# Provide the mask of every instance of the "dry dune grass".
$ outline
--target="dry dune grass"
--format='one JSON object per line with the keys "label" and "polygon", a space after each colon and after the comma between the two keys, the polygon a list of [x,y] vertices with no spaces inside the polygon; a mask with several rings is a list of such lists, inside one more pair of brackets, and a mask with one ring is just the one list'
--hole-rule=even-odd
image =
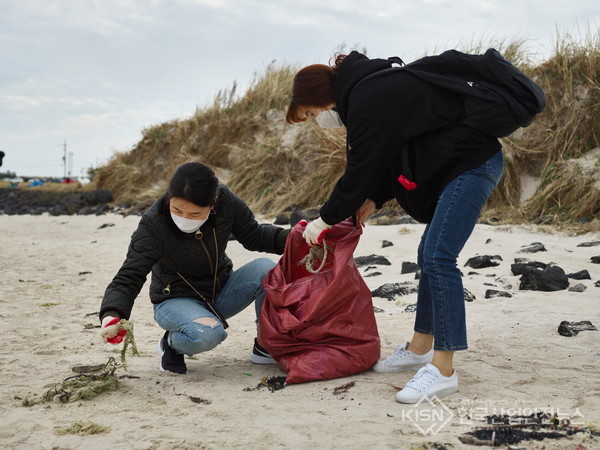
{"label": "dry dune grass", "polygon": [[[547,61],[536,67],[526,67],[525,71],[535,78],[544,89],[547,96],[547,105],[545,111],[539,115],[531,126],[504,139],[503,145],[507,156],[507,171],[499,189],[490,202],[497,208],[503,204],[508,207],[509,218],[519,217],[524,220],[538,219],[557,222],[598,219],[600,209],[599,160],[588,155],[600,145],[600,33],[589,33],[583,41],[578,41],[567,35],[557,39],[554,55]],[[520,179],[525,172],[539,176],[540,182],[532,198],[523,204],[519,203],[521,191]],[[582,158],[588,169],[584,170],[581,164],[572,160]]]}
{"label": "dry dune grass", "polygon": [[[111,190],[118,202],[129,203],[138,208],[147,206],[163,191],[172,172],[182,162],[193,160],[201,161],[228,175],[224,180],[258,212],[275,214],[290,206],[307,207],[322,205],[343,170],[345,161],[345,136],[342,130],[323,130],[311,123],[292,125],[285,123],[284,116],[296,67],[277,67],[273,64],[257,75],[244,95],[238,97],[235,84],[231,89],[220,91],[209,108],[199,109],[191,118],[159,124],[144,130],[142,139],[131,152],[115,154],[111,161],[98,171],[97,186]],[[480,44],[459,50],[479,54],[492,45],[543,87],[547,95],[547,107],[528,128],[522,129],[503,139],[506,165],[505,174],[499,187],[490,199],[485,216],[500,222],[544,221],[556,224],[577,224],[588,230],[600,230],[600,188],[597,182],[599,161],[589,159],[584,170],[574,161],[600,146],[600,35],[598,30],[589,30],[586,36],[576,39],[568,35],[558,35],[553,55],[545,62],[534,64],[522,41]],[[525,174],[540,179],[537,188],[529,200],[521,202]]]}

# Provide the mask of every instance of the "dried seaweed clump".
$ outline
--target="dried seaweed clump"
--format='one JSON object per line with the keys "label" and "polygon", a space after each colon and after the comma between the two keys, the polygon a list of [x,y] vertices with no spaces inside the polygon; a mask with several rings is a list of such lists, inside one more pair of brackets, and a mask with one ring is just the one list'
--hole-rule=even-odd
{"label": "dried seaweed clump", "polygon": [[55,430],[54,434],[60,435],[71,434],[76,434],[81,436],[97,434],[106,433],[110,431],[110,427],[106,426],[102,426],[98,424],[92,422],[78,421],[67,427],[60,427]]}
{"label": "dried seaweed clump", "polygon": [[27,398],[22,401],[22,405],[28,407],[39,403],[48,402],[70,403],[80,400],[88,400],[94,398],[104,392],[117,390],[119,386],[119,381],[114,374],[116,370],[116,363],[115,359],[111,357],[105,365],[102,373],[97,375],[86,373],[66,378],[62,383],[59,383],[49,390],[40,398],[35,399]]}
{"label": "dried seaweed clump", "polygon": [[262,377],[260,384],[259,382],[255,388],[245,388],[244,391],[251,391],[261,389],[262,387],[266,387],[272,392],[282,389],[286,386],[285,382],[286,378],[285,376],[271,376],[269,377]]}

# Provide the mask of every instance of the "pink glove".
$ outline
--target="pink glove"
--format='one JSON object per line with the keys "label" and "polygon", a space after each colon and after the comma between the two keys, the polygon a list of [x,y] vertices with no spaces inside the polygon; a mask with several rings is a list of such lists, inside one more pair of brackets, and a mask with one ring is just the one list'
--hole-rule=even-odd
{"label": "pink glove", "polygon": [[[128,331],[121,329],[112,337],[105,337],[105,343],[118,344],[123,341],[123,338]],[[102,319],[101,327],[104,329],[118,324],[120,320],[118,317],[111,316],[107,316]]]}
{"label": "pink glove", "polygon": [[331,231],[332,225],[325,223],[320,217],[315,220],[309,223],[306,227],[302,235],[302,237],[306,240],[307,244],[311,246],[323,243],[323,239],[326,234]]}

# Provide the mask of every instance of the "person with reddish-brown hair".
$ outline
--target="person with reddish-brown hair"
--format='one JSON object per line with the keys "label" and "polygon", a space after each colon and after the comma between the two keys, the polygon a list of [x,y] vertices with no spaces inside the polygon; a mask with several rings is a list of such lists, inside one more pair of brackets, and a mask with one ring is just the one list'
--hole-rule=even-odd
{"label": "person with reddish-brown hair", "polygon": [[418,250],[418,263],[421,269],[414,333],[410,342],[399,346],[388,358],[375,364],[374,372],[394,372],[418,370],[415,375],[396,395],[397,402],[415,403],[426,396],[444,397],[458,391],[458,378],[453,366],[454,351],[467,349],[464,291],[456,259],[471,234],[486,200],[497,185],[503,172],[503,157],[500,143],[494,134],[470,124],[463,96],[412,72],[409,65],[397,71],[403,64],[399,58],[372,59],[354,50],[348,55],[338,54],[332,65],[315,64],[303,68],[295,76],[286,119],[290,124],[314,118],[323,127],[347,127],[346,169],[320,211],[320,217],[308,224],[303,236],[310,245],[318,245],[332,226],[354,215],[361,224],[378,208],[393,198],[415,219],[426,224]]}

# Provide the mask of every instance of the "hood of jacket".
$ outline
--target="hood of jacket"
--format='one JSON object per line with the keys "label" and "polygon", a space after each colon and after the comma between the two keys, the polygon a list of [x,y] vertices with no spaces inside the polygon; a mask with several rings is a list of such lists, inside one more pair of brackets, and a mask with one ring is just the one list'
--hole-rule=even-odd
{"label": "hood of jacket", "polygon": [[347,120],[349,99],[353,88],[364,78],[373,73],[391,67],[391,61],[386,59],[369,59],[367,56],[356,51],[352,51],[343,61],[337,71],[335,80],[334,91],[334,98],[336,107],[343,123],[346,124]]}

